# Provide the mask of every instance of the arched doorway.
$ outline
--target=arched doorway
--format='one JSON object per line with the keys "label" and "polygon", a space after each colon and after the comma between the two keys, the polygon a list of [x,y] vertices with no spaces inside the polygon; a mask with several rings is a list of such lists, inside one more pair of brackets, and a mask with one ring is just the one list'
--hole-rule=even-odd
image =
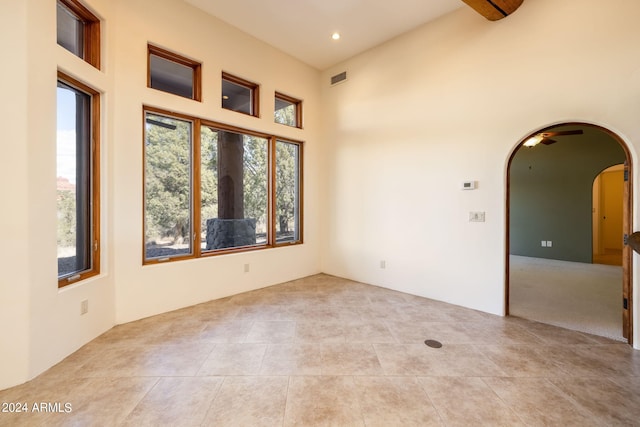
{"label": "arched doorway", "polygon": [[[585,279],[595,275],[586,269],[592,268],[593,244],[592,212],[593,182],[596,176],[609,166],[624,162],[624,177],[623,234],[630,234],[631,224],[630,153],[624,141],[614,133],[600,126],[575,122],[551,126],[531,134],[518,145],[510,157],[507,170],[506,314],[525,318],[594,334],[610,336],[609,332],[601,333],[598,315],[607,311],[614,313],[617,324],[615,337],[632,343],[631,286],[631,252],[629,246],[624,246],[622,255],[623,265],[614,281],[615,293],[607,293],[606,297],[589,295],[587,286],[569,286],[571,274],[576,273],[578,282],[585,284]],[[523,286],[518,286],[527,269],[532,272]],[[609,286],[596,291],[607,292],[613,289]],[[600,280],[595,280],[594,289],[600,286]]]}

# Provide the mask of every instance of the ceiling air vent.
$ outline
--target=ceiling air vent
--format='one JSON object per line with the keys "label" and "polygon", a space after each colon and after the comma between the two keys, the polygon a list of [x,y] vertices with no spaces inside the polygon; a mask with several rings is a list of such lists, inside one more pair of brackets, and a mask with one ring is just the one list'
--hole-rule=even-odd
{"label": "ceiling air vent", "polygon": [[331,77],[331,85],[333,86],[337,84],[341,83],[347,80],[347,73],[348,72],[344,71]]}

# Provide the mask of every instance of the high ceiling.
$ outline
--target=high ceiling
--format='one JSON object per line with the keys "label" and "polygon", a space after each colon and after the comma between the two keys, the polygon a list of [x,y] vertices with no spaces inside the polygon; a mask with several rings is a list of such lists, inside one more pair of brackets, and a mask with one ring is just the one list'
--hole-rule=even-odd
{"label": "high ceiling", "polygon": [[[257,0],[183,0],[232,25],[268,43],[318,69],[323,70],[355,55],[463,6],[464,2],[457,0]],[[334,32],[339,32],[342,37],[336,41],[331,37]]]}

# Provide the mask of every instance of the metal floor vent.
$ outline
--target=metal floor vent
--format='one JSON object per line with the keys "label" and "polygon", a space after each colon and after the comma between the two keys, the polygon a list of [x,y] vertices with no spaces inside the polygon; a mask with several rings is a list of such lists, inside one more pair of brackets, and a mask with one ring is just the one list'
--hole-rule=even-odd
{"label": "metal floor vent", "polygon": [[347,73],[348,72],[344,71],[331,77],[331,84],[332,86],[343,82],[347,80]]}
{"label": "metal floor vent", "polygon": [[425,341],[425,343],[428,347],[435,348],[441,348],[443,344],[438,341],[434,340],[429,340],[429,339]]}

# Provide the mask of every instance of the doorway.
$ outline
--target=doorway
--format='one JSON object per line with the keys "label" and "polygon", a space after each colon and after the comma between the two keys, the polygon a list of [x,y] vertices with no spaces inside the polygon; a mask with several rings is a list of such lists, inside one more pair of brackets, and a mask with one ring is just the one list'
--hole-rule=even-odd
{"label": "doorway", "polygon": [[623,241],[620,237],[623,233],[624,175],[624,164],[620,164],[610,167],[601,172],[594,181],[593,186],[593,263],[622,266],[622,257]]}
{"label": "doorway", "polygon": [[[623,163],[622,171],[609,171],[623,177],[621,233],[617,238],[621,243],[623,234],[631,234],[631,182],[627,179],[630,175],[631,157],[626,144],[613,132],[596,125],[573,122],[544,128],[524,139],[512,153],[507,170],[507,232],[505,305],[507,314],[598,335],[608,336],[632,343],[631,306],[631,251],[629,247],[620,245],[621,267],[593,264],[593,254],[600,251],[601,236],[614,232],[608,230],[610,224],[598,224],[599,237],[594,234],[593,211],[594,182],[597,176],[609,167]],[[606,276],[612,285],[604,286],[602,280],[595,280],[590,290],[586,279],[595,277],[596,270]],[[615,333],[611,333],[612,321],[599,317],[607,311],[615,317]],[[616,249],[612,241],[602,241],[603,249]],[[545,276],[552,272],[556,276]]]}

